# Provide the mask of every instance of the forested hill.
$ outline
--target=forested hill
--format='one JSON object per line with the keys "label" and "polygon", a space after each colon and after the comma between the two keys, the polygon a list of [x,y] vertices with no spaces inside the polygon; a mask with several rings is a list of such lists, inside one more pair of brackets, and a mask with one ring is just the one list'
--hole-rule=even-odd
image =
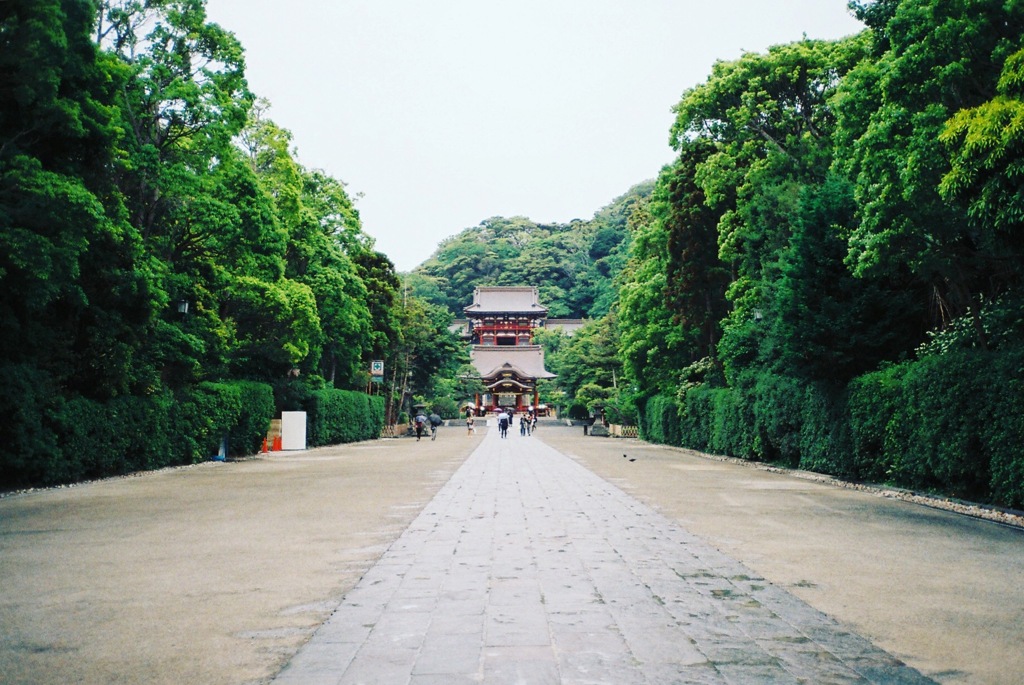
{"label": "forested hill", "polygon": [[600,317],[607,313],[616,296],[614,279],[626,263],[632,243],[628,220],[636,204],[651,194],[654,184],[652,180],[640,183],[599,211],[589,221],[575,220],[565,224],[539,224],[525,217],[492,217],[442,242],[432,256],[405,278],[411,293],[446,308],[458,317],[471,300],[476,286],[503,286],[534,285],[539,288],[540,301],[549,308],[549,316],[559,318]]}

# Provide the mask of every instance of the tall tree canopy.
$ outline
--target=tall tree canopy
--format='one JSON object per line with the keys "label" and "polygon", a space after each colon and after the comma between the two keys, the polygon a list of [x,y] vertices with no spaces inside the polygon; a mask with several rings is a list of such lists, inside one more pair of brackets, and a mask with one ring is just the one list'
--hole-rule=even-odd
{"label": "tall tree canopy", "polygon": [[[4,325],[0,376],[11,391],[1,411],[5,434],[20,436],[13,462],[0,461],[0,477],[27,479],[47,468],[54,479],[75,470],[60,465],[70,412],[87,412],[102,424],[102,412],[135,412],[164,423],[173,399],[203,395],[203,383],[259,381],[275,388],[278,408],[293,406],[318,388],[367,389],[369,359],[398,355],[397,275],[391,262],[377,253],[342,182],[299,164],[289,133],[267,118],[269,103],[257,101],[246,84],[244,50],[233,34],[207,19],[204,0],[17,0],[0,4],[0,258],[0,325]],[[154,464],[178,457],[154,455]]]}
{"label": "tall tree canopy", "polygon": [[1014,236],[992,224],[972,223],[964,205],[945,201],[941,195],[944,177],[950,199],[957,179],[949,152],[966,143],[964,126],[971,114],[956,114],[977,109],[999,97],[1000,77],[1011,55],[1019,51],[1024,25],[1024,5],[1000,0],[969,0],[950,4],[928,0],[907,0],[877,8],[865,7],[877,27],[873,35],[882,37],[878,58],[863,61],[846,82],[836,106],[841,123],[839,169],[854,180],[859,219],[850,240],[850,260],[856,273],[909,274],[931,288],[936,319],[944,324],[967,312],[973,304],[1018,280],[1017,269],[1007,270],[1006,254],[1020,254]]}
{"label": "tall tree canopy", "polygon": [[127,391],[141,376],[135,365],[141,338],[160,296],[152,291],[138,233],[124,219],[124,209],[108,171],[116,157],[117,113],[114,90],[125,81],[123,72],[91,42],[95,10],[90,2],[4,2],[0,17],[0,193],[0,315],[4,329],[1,355],[11,374],[17,364],[23,373],[39,373],[34,382],[48,388],[51,383],[101,397]]}
{"label": "tall tree canopy", "polygon": [[[715,65],[706,82],[684,92],[670,139],[680,156],[660,176],[651,202],[636,214],[631,259],[619,287],[620,355],[637,390],[648,436],[741,456],[777,459],[854,477],[883,474],[905,485],[944,487],[950,492],[987,492],[1005,502],[1024,501],[1024,462],[1003,448],[1009,434],[1023,434],[1014,418],[989,431],[984,415],[1003,415],[1006,394],[1019,404],[1022,273],[1022,109],[1024,5],[993,0],[876,0],[850,2],[851,10],[869,27],[859,35],[837,41],[804,40]],[[937,396],[968,398],[949,411]],[[984,374],[993,389],[980,393],[975,379]]]}

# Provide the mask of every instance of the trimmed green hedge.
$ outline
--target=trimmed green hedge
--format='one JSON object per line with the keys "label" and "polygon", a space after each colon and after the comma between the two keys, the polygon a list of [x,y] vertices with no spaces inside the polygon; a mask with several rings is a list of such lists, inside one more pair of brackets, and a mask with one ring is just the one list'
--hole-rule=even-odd
{"label": "trimmed green hedge", "polygon": [[836,393],[826,387],[811,385],[805,389],[803,397],[799,468],[810,471],[832,474],[846,479],[857,480],[863,479],[854,462],[854,450],[851,432],[851,423],[848,417],[848,398],[845,392]]}
{"label": "trimmed green hedge", "polygon": [[13,408],[9,400],[0,404],[0,410],[6,410],[4,425],[13,437],[11,448],[0,453],[0,486],[10,488],[59,484],[204,461],[217,454],[223,435],[230,435],[229,452],[234,457],[258,452],[274,412],[273,390],[270,385],[243,381],[201,384],[176,399],[169,391],[146,396],[120,396],[105,402],[84,398],[52,399],[45,397],[45,375],[5,366],[0,374],[21,392],[21,409]]}
{"label": "trimmed green hedge", "polygon": [[659,395],[648,398],[646,401],[638,403],[639,434],[644,439],[654,442],[679,446],[683,445],[681,431],[679,406],[674,398]]}
{"label": "trimmed green hedge", "polygon": [[63,482],[98,478],[186,463],[180,444],[175,441],[174,419],[175,403],[169,393],[142,397],[132,396],[118,397],[104,403],[82,398],[68,400],[54,418],[58,429],[58,456],[53,462],[62,464],[63,470],[47,474],[47,480]]}
{"label": "trimmed green hedge", "polygon": [[855,379],[849,384],[848,414],[852,446],[851,469],[857,477],[872,482],[883,482],[890,479],[894,466],[890,459],[896,446],[890,443],[891,449],[886,448],[888,426],[902,399],[901,387],[907,366],[894,366]]}
{"label": "trimmed green hedge", "polygon": [[272,387],[266,384],[247,381],[217,383],[209,382],[200,384],[180,401],[175,414],[179,433],[178,438],[182,452],[181,463],[196,463],[217,455],[223,435],[229,436],[229,456],[253,455],[259,451],[274,413],[274,400]]}
{"label": "trimmed green hedge", "polygon": [[799,463],[801,454],[801,427],[804,421],[804,386],[798,379],[772,374],[766,374],[757,378],[752,400],[752,416],[757,438],[750,452],[751,456],[768,461],[778,462],[794,468]]}
{"label": "trimmed green hedge", "polygon": [[855,379],[844,389],[836,390],[792,378],[764,375],[747,383],[748,391],[693,385],[680,392],[680,400],[654,396],[641,405],[641,436],[648,440],[737,457],[763,459],[854,480],[881,482],[1011,507],[1024,507],[1024,355],[1024,351],[987,352],[967,349],[893,365]]}
{"label": "trimmed green hedge", "polygon": [[0,487],[13,488],[70,481],[73,469],[63,462],[57,443],[58,435],[51,418],[60,408],[62,403],[49,375],[28,364],[0,364],[0,428],[4,443],[0,453]]}
{"label": "trimmed green hedge", "polygon": [[239,391],[241,403],[241,411],[234,426],[230,431],[229,453],[233,456],[242,456],[255,454],[259,452],[267,435],[271,420],[275,414],[275,400],[272,387],[268,384],[249,381],[237,381],[232,383]]}
{"label": "trimmed green hedge", "polygon": [[[759,435],[754,413],[755,405],[753,396],[747,396],[732,388],[712,387],[702,384],[689,386],[682,394],[680,401],[672,404],[676,407],[678,419],[678,442],[674,443],[693,449],[717,454],[753,458],[759,457],[763,438]],[[662,426],[660,430],[661,434],[672,434],[673,428]],[[661,410],[664,414],[662,421],[668,420],[666,408]]]}
{"label": "trimmed green hedge", "polygon": [[883,475],[889,482],[908,487],[942,491],[950,495],[1016,507],[1024,506],[1024,421],[1020,415],[1024,402],[1024,354],[960,350],[896,366],[858,378],[850,388],[850,428],[854,438],[856,463],[864,468],[861,476],[873,479]]}
{"label": "trimmed green hedge", "polygon": [[353,442],[379,438],[384,424],[384,401],[382,396],[371,396],[363,393],[328,388],[313,392],[305,406],[307,413],[307,445],[314,446]]}

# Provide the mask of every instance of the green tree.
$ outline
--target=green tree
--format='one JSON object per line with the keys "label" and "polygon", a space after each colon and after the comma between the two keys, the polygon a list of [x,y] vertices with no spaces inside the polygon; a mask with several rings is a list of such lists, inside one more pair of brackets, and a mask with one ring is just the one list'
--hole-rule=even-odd
{"label": "green tree", "polygon": [[97,31],[102,45],[120,58],[128,71],[120,96],[127,171],[121,185],[129,204],[132,222],[150,242],[166,240],[164,233],[168,217],[189,213],[192,195],[179,189],[178,183],[200,174],[231,145],[232,138],[242,130],[253,98],[245,85],[243,49],[235,37],[217,25],[207,22],[204,0],[104,0]]}
{"label": "green tree", "polygon": [[363,253],[358,218],[342,185],[319,172],[307,173],[299,208],[300,221],[295,222],[290,235],[288,275],[311,288],[316,297],[322,325],[322,336],[318,342],[323,352],[323,361],[318,373],[338,387],[355,389],[365,387],[367,366],[373,344],[371,318],[368,302],[369,294],[351,255]]}
{"label": "green tree", "polygon": [[[245,123],[252,97],[245,85],[243,51],[234,36],[206,20],[203,0],[107,0],[101,4],[95,26],[97,40],[124,75],[117,92],[120,162],[113,167],[120,196],[124,198],[130,224],[138,233],[165,303],[151,333],[147,352],[149,363],[160,370],[164,380],[180,385],[227,373],[227,364],[237,325],[222,318],[232,307],[222,306],[224,294],[247,292],[247,286],[234,281],[237,276],[271,282],[282,276],[284,238],[272,206],[232,142]],[[181,318],[172,303],[189,302],[190,316]]]}
{"label": "green tree", "polygon": [[431,395],[430,404],[435,407],[442,406],[448,407],[448,415],[442,414],[445,418],[455,418],[466,402],[473,402],[477,394],[487,393],[486,387],[480,379],[477,370],[470,364],[466,363],[451,371],[450,375],[439,375],[434,381]]}
{"label": "green tree", "polygon": [[[865,54],[863,38],[838,41],[804,41],[770,48],[766,55],[750,53],[733,62],[717,62],[707,82],[686,92],[675,109],[677,117],[671,133],[674,147],[697,156],[693,175],[712,217],[718,217],[717,234],[720,260],[731,267],[731,282],[726,294],[733,307],[724,323],[718,353],[730,382],[758,360],[766,329],[756,324],[768,304],[769,286],[779,277],[778,258],[794,234],[803,189],[824,182],[832,160],[832,133],[835,127],[835,116],[830,101],[841,79]],[[688,203],[695,213],[681,220],[696,231],[710,215],[693,202]],[[675,294],[688,312],[696,311],[691,296],[703,290],[682,287]],[[721,274],[720,268],[704,257],[695,263],[699,274]],[[677,284],[685,284],[684,267],[674,267]],[[697,140],[705,140],[712,146],[697,147]],[[713,287],[702,291],[713,296]],[[714,301],[705,310],[715,311]]]}
{"label": "green tree", "polygon": [[412,396],[423,398],[435,397],[447,391],[439,388],[449,388],[451,380],[457,376],[460,368],[469,363],[468,350],[451,329],[452,317],[446,308],[435,305],[419,298],[405,295],[395,311],[398,328],[398,336],[386,360],[385,382],[389,385],[388,423],[396,423],[399,412],[409,410]]}
{"label": "green tree", "polygon": [[[978,300],[1004,288],[1005,255],[991,250],[1005,247],[988,240],[996,234],[972,221],[963,203],[948,203],[939,195],[944,177],[950,193],[957,178],[941,135],[958,111],[982,106],[998,95],[999,76],[1008,58],[1020,49],[1020,37],[1024,31],[1024,6],[999,0],[970,0],[946,4],[931,0],[905,0],[894,6],[887,2],[872,19],[879,58],[862,62],[845,83],[836,105],[841,127],[839,169],[855,181],[859,220],[851,237],[851,263],[858,274],[882,273],[889,275],[908,273],[929,289],[933,301],[920,303],[923,311],[933,312],[935,324],[945,324],[968,311],[979,311]],[[958,139],[968,115],[959,116],[946,140]],[[984,345],[981,326],[976,327]]]}
{"label": "green tree", "polygon": [[233,377],[270,381],[284,378],[311,354],[311,341],[315,341],[320,329],[320,324],[315,297],[309,286],[285,278],[273,283],[252,277],[240,276],[232,281],[230,289],[223,295],[222,318],[227,324],[231,335],[229,350],[229,370]]}
{"label": "green tree", "polygon": [[155,312],[162,304],[137,234],[124,219],[124,209],[111,183],[110,170],[117,156],[115,90],[124,80],[118,65],[96,49],[91,37],[96,8],[87,1],[21,0],[0,3],[0,328],[0,381],[6,389],[0,402],[0,431],[7,437],[6,456],[0,459],[0,483],[5,486],[52,482],[74,476],[76,469],[61,460],[59,419],[68,399],[80,393],[99,401],[151,386],[155,379],[138,359]]}
{"label": "green tree", "polygon": [[710,142],[698,138],[680,147],[678,161],[673,167],[664,169],[651,213],[667,233],[665,244],[661,246],[667,259],[665,266],[667,304],[671,309],[671,321],[683,329],[683,334],[689,338],[691,351],[685,361],[689,363],[705,357],[715,358],[717,343],[721,336],[721,322],[727,311],[725,292],[732,275],[730,265],[720,259],[717,247],[717,226],[721,215],[708,205],[705,194],[696,181],[697,171],[713,152],[714,147]]}
{"label": "green tree", "polygon": [[841,388],[855,376],[875,369],[881,362],[895,360],[922,339],[925,321],[915,309],[915,299],[922,295],[903,285],[883,280],[856,278],[845,265],[848,237],[855,213],[852,184],[838,177],[829,177],[822,185],[806,187],[798,207],[799,213],[789,245],[779,255],[779,277],[767,287],[766,306],[761,319],[752,323],[769,330],[758,351],[759,363],[775,373],[799,378],[806,382],[826,382],[831,388]]}
{"label": "green tree", "polygon": [[618,351],[628,382],[643,394],[654,394],[674,389],[679,369],[687,364],[693,353],[693,348],[677,318],[677,313],[670,308],[667,294],[668,246],[669,237],[664,223],[655,217],[653,207],[664,207],[665,178],[675,172],[668,168],[663,171],[650,203],[640,206],[635,212],[631,221],[633,233],[631,258],[621,275],[618,309],[620,328]]}
{"label": "green tree", "polygon": [[940,137],[951,156],[951,167],[941,181],[939,192],[944,200],[958,204],[966,214],[973,242],[996,262],[991,270],[1002,280],[1009,278],[1018,282],[1020,275],[1024,221],[1024,195],[1021,191],[1024,176],[1024,52],[1022,48],[1005,61],[997,86],[997,95],[974,108],[960,110],[945,125]]}
{"label": "green tree", "polygon": [[134,365],[155,307],[160,307],[159,294],[153,291],[137,233],[124,223],[123,208],[111,185],[108,171],[115,158],[116,111],[112,105],[115,88],[123,81],[116,65],[98,53],[90,38],[95,9],[89,2],[46,2],[9,2],[0,7],[0,182],[0,323],[5,331],[0,348],[4,362],[28,364],[47,374],[58,387],[102,398],[130,391],[136,384],[148,384],[146,372]]}
{"label": "green tree", "polygon": [[[586,385],[590,384],[613,391],[618,389],[619,381],[623,379],[623,370],[617,354],[619,343],[617,320],[613,311],[608,316],[588,321],[570,337],[566,340],[558,354],[553,356],[550,370],[558,375],[558,386],[565,392],[567,397],[579,399],[579,391]],[[590,396],[595,395],[591,389]]]}
{"label": "green tree", "polygon": [[398,338],[398,323],[396,311],[400,303],[401,282],[395,270],[394,264],[382,253],[369,249],[357,251],[353,258],[358,274],[366,289],[368,310],[372,326],[370,345],[370,353],[376,359],[382,358]]}

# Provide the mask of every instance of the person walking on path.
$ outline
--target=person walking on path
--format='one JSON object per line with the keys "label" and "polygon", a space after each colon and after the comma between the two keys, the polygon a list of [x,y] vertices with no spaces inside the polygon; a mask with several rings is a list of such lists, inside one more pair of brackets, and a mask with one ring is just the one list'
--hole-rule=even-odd
{"label": "person walking on path", "polygon": [[520,416],[519,426],[520,424],[520,432],[521,436],[526,436],[530,434],[529,427],[529,421],[527,416],[528,415],[524,414]]}
{"label": "person walking on path", "polygon": [[418,442],[421,438],[427,422],[427,416],[421,411],[414,417],[414,422],[417,440]]}
{"label": "person walking on path", "polygon": [[443,422],[442,418],[436,413],[432,413],[429,417],[430,426],[431,434],[431,440],[436,440],[436,437],[438,428]]}
{"label": "person walking on path", "polygon": [[475,434],[475,423],[473,415],[471,413],[467,413],[466,423],[468,436]]}
{"label": "person walking on path", "polygon": [[502,438],[506,438],[509,424],[510,418],[508,414],[503,408],[501,412],[498,416],[498,421],[500,436]]}

